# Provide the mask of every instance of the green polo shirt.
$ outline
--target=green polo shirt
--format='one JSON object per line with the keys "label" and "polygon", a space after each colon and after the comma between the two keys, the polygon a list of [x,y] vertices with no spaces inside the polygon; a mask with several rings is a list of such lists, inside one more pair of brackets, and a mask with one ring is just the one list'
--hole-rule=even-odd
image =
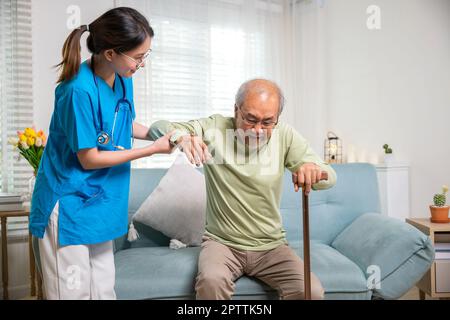
{"label": "green polo shirt", "polygon": [[213,157],[204,168],[207,192],[207,205],[205,235],[211,237],[224,244],[238,249],[256,251],[269,250],[287,242],[279,209],[280,205],[284,173],[286,168],[292,172],[296,171],[302,164],[311,162],[317,164],[328,173],[328,180],[313,185],[314,190],[331,188],[336,182],[336,172],[318,156],[309,146],[308,142],[289,125],[281,123],[277,124],[273,131],[271,138],[257,146],[248,146],[240,136],[236,134],[234,118],[213,115],[213,116],[187,122],[179,122],[157,121],[150,128],[149,135],[154,140],[174,130],[176,136],[192,133],[202,137]]}

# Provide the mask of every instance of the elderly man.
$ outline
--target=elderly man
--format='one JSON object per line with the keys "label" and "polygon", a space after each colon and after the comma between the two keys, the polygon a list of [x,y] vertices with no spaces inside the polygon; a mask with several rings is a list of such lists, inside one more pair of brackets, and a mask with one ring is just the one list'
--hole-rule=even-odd
{"label": "elderly man", "polygon": [[[148,134],[153,141],[169,132],[174,132],[171,139],[183,150],[191,161],[198,164],[207,162],[204,169],[207,189],[207,211],[205,231],[199,261],[195,287],[197,299],[230,299],[234,291],[234,282],[244,274],[259,279],[278,291],[281,299],[304,299],[303,262],[287,244],[279,210],[285,167],[293,173],[294,188],[297,192],[300,186],[304,186],[306,191],[330,188],[335,184],[336,175],[333,169],[316,155],[302,136],[289,126],[278,121],[284,105],[283,93],[276,84],[267,80],[255,79],[242,84],[237,93],[233,118],[214,115],[207,118],[183,122],[157,121],[151,127]],[[312,299],[323,299],[324,291],[318,278],[311,273]],[[320,181],[322,171],[328,172],[328,181]]]}

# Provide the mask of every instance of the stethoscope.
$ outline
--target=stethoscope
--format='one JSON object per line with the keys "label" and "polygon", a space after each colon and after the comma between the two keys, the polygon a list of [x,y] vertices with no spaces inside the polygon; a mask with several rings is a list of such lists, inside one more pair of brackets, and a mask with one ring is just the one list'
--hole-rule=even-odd
{"label": "stethoscope", "polygon": [[112,146],[116,149],[121,150],[125,150],[124,146],[116,145],[114,141],[114,134],[118,113],[122,104],[127,105],[129,110],[128,114],[131,121],[131,148],[133,147],[134,143],[133,123],[132,114],[132,105],[126,97],[126,89],[123,78],[119,75],[118,75],[121,85],[123,92],[123,98],[119,99],[116,105],[114,114],[114,118],[111,132],[110,136],[103,128],[103,120],[101,104],[100,93],[97,80],[95,73],[94,60],[92,55],[91,60],[91,67],[93,74],[94,81],[97,89],[98,97],[98,117],[100,124],[99,128],[100,132],[97,137],[97,143],[101,145],[107,145],[111,141]]}

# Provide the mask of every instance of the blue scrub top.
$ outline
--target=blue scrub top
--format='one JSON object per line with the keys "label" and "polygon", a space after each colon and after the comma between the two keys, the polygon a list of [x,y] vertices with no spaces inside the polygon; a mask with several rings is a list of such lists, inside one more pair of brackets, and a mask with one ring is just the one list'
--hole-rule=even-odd
{"label": "blue scrub top", "polygon": [[[117,102],[123,97],[123,88],[117,74],[115,79],[114,90],[101,78],[97,77],[98,89],[95,84],[92,71],[88,63],[83,62],[78,73],[73,79],[60,83],[55,92],[55,105],[50,126],[48,139],[38,172],[31,205],[30,222],[31,233],[39,238],[43,237],[53,208],[59,200],[58,238],[60,245],[94,244],[114,239],[127,233],[128,215],[128,205],[130,174],[130,162],[104,169],[84,170],[77,157],[77,152],[82,149],[91,148],[119,152],[111,144],[101,145],[97,143],[97,137],[101,131],[99,115],[98,90],[100,95],[104,131],[111,134]],[[129,107],[125,104],[121,106],[118,112],[114,133],[114,144],[131,149],[131,128],[132,124]],[[131,115],[135,119],[132,78],[123,78],[126,91],[126,97],[132,106]]]}

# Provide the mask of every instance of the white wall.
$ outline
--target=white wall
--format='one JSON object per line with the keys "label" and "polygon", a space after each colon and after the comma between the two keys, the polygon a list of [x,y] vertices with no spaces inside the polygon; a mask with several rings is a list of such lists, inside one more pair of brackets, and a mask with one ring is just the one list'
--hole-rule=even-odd
{"label": "white wall", "polygon": [[[329,114],[329,129],[337,131],[346,145],[353,144],[357,150],[372,154],[382,154],[382,144],[390,143],[398,160],[410,161],[411,166],[411,216],[429,216],[428,206],[434,193],[439,192],[442,184],[450,184],[450,0],[343,0],[337,1],[326,1],[327,36],[326,70],[327,106]],[[366,28],[366,8],[373,3],[381,8],[381,30],[371,31]]]}
{"label": "white wall", "polygon": [[[80,8],[80,20],[81,24],[88,24],[101,14],[114,6],[113,0],[43,0],[32,1],[32,18],[33,24],[32,28],[33,44],[33,80],[35,122],[36,128],[43,128],[47,133],[54,105],[54,91],[56,84],[58,74],[56,70],[52,67],[61,61],[61,53],[62,47],[66,38],[71,32],[67,27],[67,20],[72,16],[67,11],[69,7],[75,5]],[[88,54],[86,50],[83,50],[83,59],[87,58]],[[88,36],[85,32],[83,39]],[[84,39],[82,43],[85,44]]]}

